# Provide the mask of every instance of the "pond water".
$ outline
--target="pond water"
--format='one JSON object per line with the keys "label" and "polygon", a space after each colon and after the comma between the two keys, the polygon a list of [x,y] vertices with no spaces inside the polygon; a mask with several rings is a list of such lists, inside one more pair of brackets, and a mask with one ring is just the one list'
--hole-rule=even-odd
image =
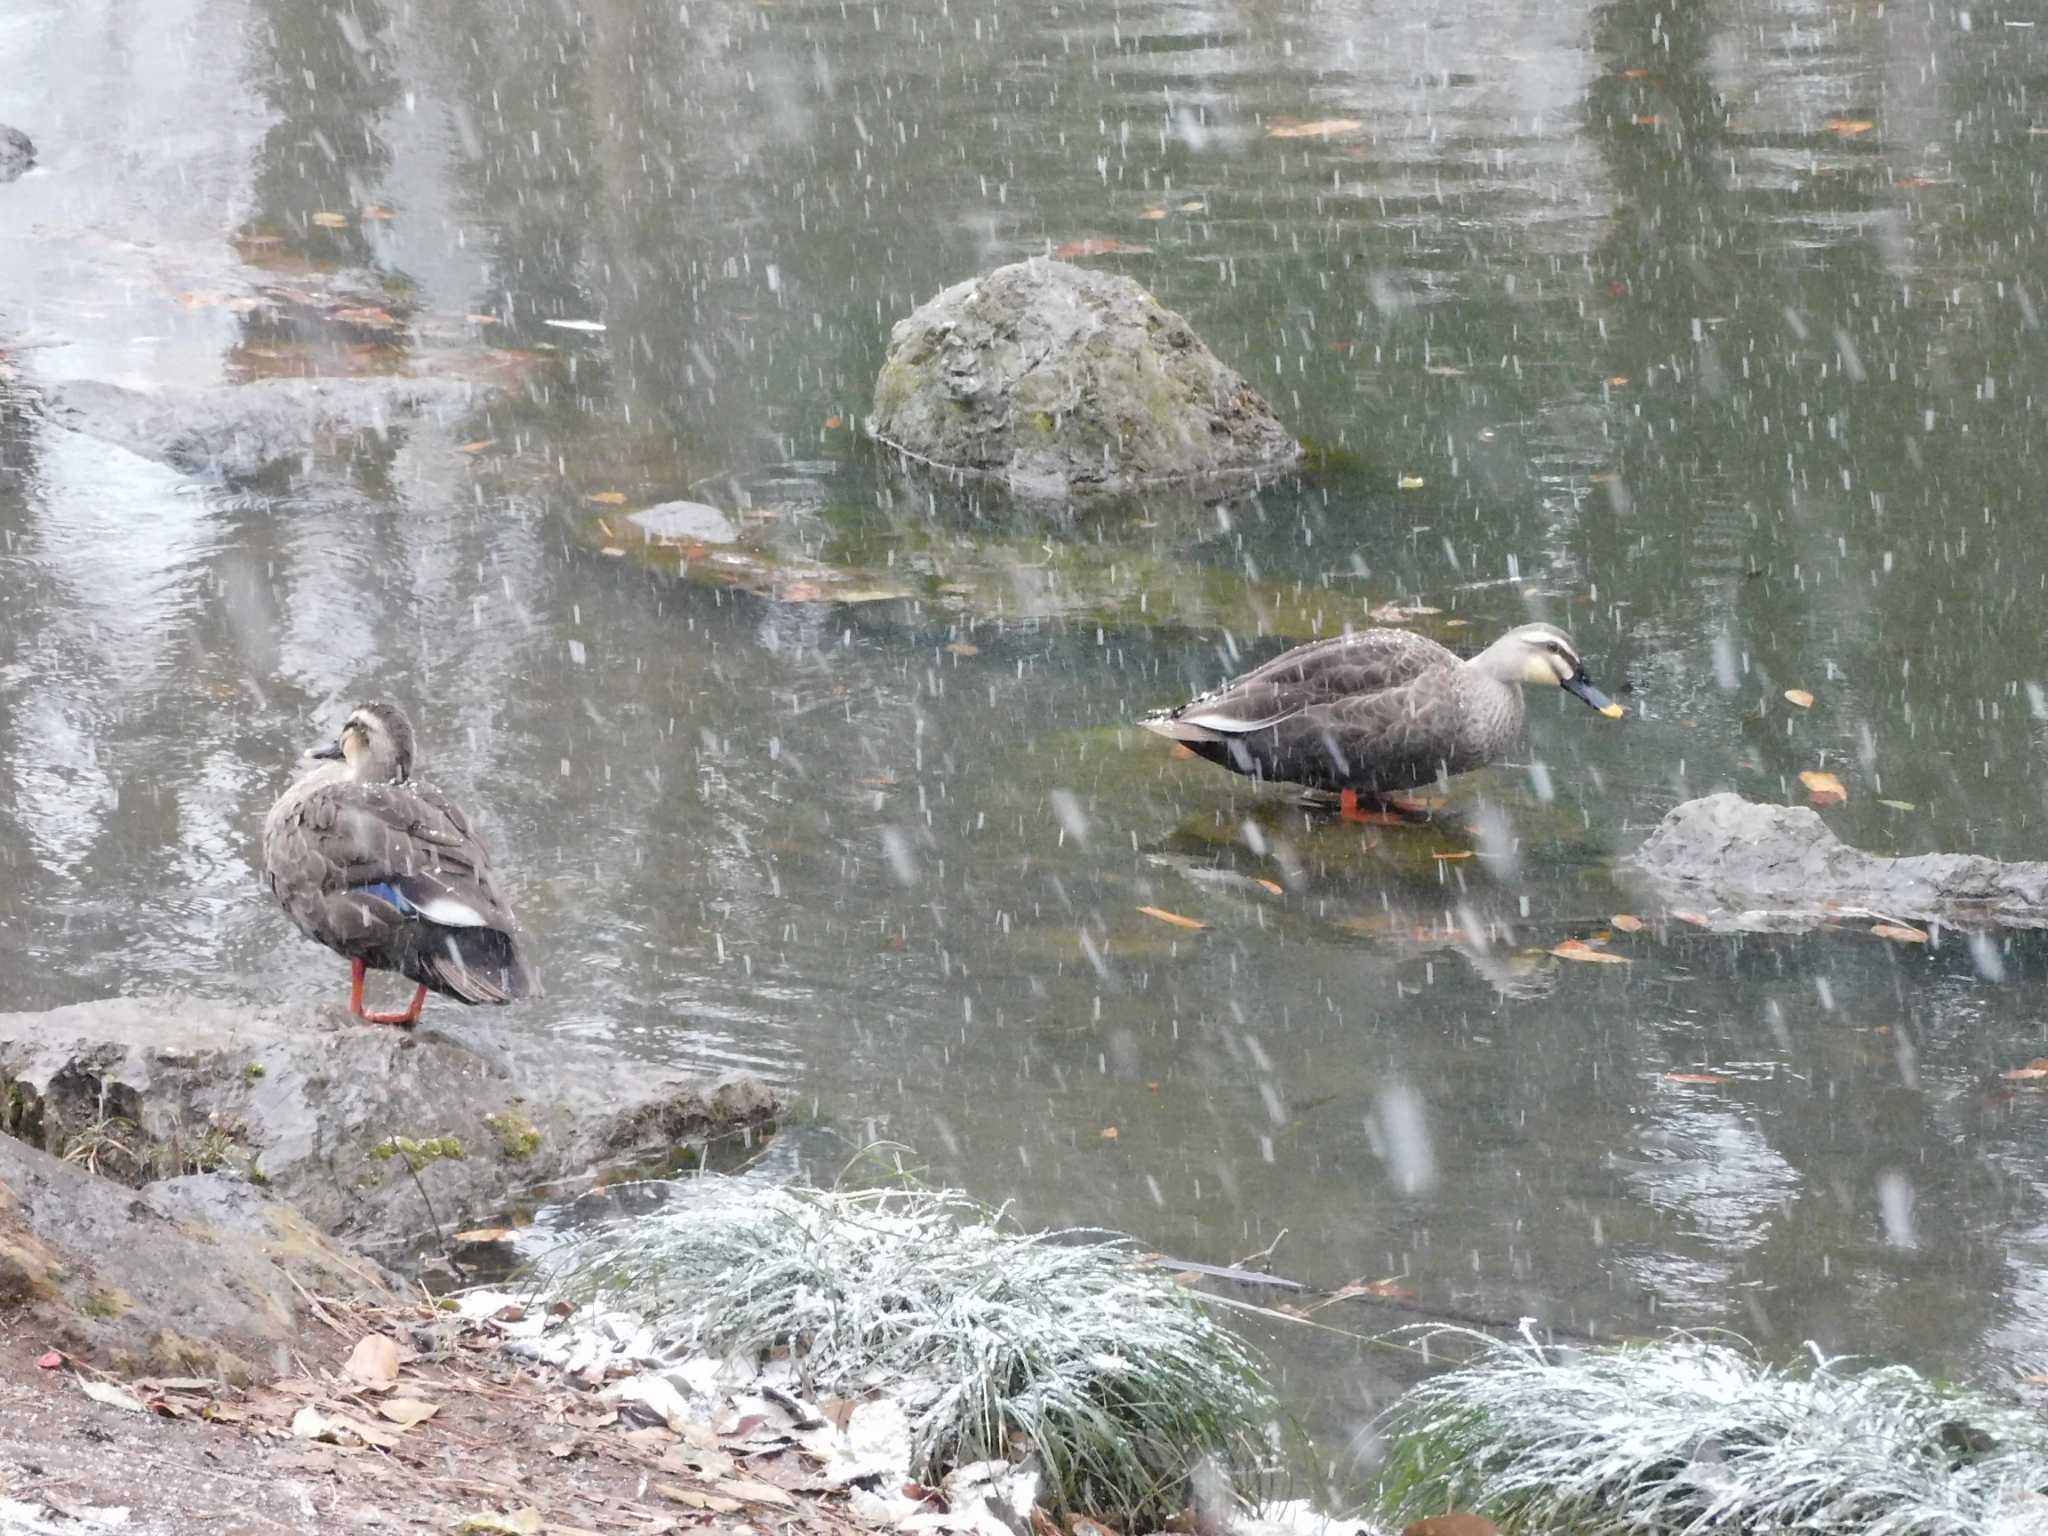
{"label": "pond water", "polygon": [[[1361,1334],[1431,1313],[1536,1319],[1594,1337],[1727,1324],[1787,1358],[1807,1341],[1990,1380],[2048,1364],[2048,1099],[1998,1075],[2048,1051],[2041,942],[1899,948],[1860,930],[1732,940],[1665,923],[1610,941],[1628,965],[1568,965],[1546,951],[1631,909],[1615,865],[1673,803],[1718,788],[1796,801],[1804,769],[1836,772],[1850,792],[1828,820],[1863,847],[2048,858],[2044,288],[2040,276],[2048,40],[2027,13],[1863,4],[1253,3],[450,3],[181,0],[146,23],[108,3],[18,8],[0,26],[0,117],[38,139],[42,166],[0,190],[0,1008],[173,987],[260,1000],[342,991],[346,968],[298,938],[255,885],[257,828],[300,748],[326,738],[356,698],[391,696],[414,713],[425,766],[484,820],[547,974],[546,999],[489,1016],[430,1004],[430,1021],[543,1051],[600,1040],[658,1061],[763,1072],[802,1108],[773,1156],[825,1179],[871,1142],[1033,1224],[1109,1225],[1177,1257],[1220,1264],[1274,1246],[1274,1270],[1321,1286],[1394,1278],[1424,1312],[1353,1302],[1319,1315]],[[1107,258],[1189,319],[1318,451],[1314,471],[1218,505],[1170,497],[1073,516],[937,503],[866,450],[856,431],[892,320],[972,272],[1086,238],[1145,248]],[[1347,826],[1169,753],[1131,717],[1387,605],[1454,645],[1535,616],[1568,626],[1627,719],[1540,697],[1515,760],[1460,784],[1453,815],[1415,829]],[[59,408],[81,384],[168,392],[282,376],[406,371],[476,380],[476,395],[238,480],[111,447]],[[1414,1363],[1333,1335],[1285,1329],[1261,1340],[1334,1460]],[[621,530],[650,507],[660,530],[750,540],[758,563],[658,562]]]}

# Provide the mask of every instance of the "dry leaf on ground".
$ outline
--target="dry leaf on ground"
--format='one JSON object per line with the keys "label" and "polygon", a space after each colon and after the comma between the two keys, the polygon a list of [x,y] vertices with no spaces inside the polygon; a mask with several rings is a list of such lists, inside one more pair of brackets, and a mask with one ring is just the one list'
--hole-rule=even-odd
{"label": "dry leaf on ground", "polygon": [[1900,924],[1881,923],[1872,926],[1870,933],[1899,943],[1926,944],[1929,938],[1927,933],[1916,928]]}
{"label": "dry leaf on ground", "polygon": [[430,1418],[439,1411],[439,1405],[414,1398],[396,1397],[377,1404],[378,1411],[383,1417],[408,1429]]}
{"label": "dry leaf on ground", "polygon": [[143,1403],[121,1388],[110,1383],[85,1379],[80,1379],[80,1386],[87,1396],[103,1404],[128,1412],[140,1413],[145,1411]]}
{"label": "dry leaf on ground", "polygon": [[1625,965],[1631,963],[1626,957],[1600,950],[1582,940],[1574,938],[1566,940],[1551,948],[1549,953],[1559,958],[1578,962]]}
{"label": "dry leaf on ground", "polygon": [[343,1366],[346,1376],[370,1390],[388,1390],[396,1381],[400,1361],[396,1343],[384,1334],[370,1334],[360,1340]]}

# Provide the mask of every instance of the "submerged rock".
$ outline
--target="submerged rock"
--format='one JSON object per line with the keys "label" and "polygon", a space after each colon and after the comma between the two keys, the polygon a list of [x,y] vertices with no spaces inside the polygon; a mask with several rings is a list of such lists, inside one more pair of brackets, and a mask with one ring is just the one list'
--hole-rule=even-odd
{"label": "submerged rock", "polygon": [[1976,855],[1937,854],[1891,857],[1870,854],[1844,844],[1813,809],[1751,802],[1734,793],[1719,793],[1674,807],[1631,860],[1671,904],[1723,909],[1713,926],[1777,931],[1861,911],[1876,916],[1937,921],[1965,927],[1999,926],[2031,928],[2048,926],[2048,863],[2008,862]]}
{"label": "submerged rock", "polygon": [[134,1187],[214,1168],[238,1171],[295,1205],[315,1228],[385,1252],[435,1232],[497,1214],[533,1188],[599,1167],[700,1158],[712,1139],[743,1138],[771,1123],[779,1107],[772,1091],[746,1073],[704,1082],[642,1063],[487,1027],[454,1037],[430,1021],[416,1032],[352,1023],[336,1008],[261,1009],[199,998],[113,998],[39,1013],[0,1015],[0,1131]]}
{"label": "submerged rock", "polygon": [[950,287],[895,326],[875,390],[869,434],[900,451],[948,471],[1003,477],[1014,490],[1040,495],[1127,491],[1153,483],[1286,469],[1300,458],[1300,447],[1257,393],[1203,344],[1183,317],[1162,307],[1132,279],[1035,258]]}
{"label": "submerged rock", "polygon": [[35,164],[36,156],[34,144],[26,134],[10,126],[0,124],[0,184],[16,179]]}

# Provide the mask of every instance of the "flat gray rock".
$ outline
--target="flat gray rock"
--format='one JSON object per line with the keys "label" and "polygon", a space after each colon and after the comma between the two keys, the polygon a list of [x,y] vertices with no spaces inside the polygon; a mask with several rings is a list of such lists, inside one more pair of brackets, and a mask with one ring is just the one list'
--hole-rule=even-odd
{"label": "flat gray rock", "polygon": [[694,1160],[711,1140],[743,1140],[769,1128],[780,1106],[769,1088],[743,1072],[705,1081],[645,1063],[464,1017],[449,1034],[429,1019],[416,1032],[354,1022],[339,1006],[260,1008],[176,996],[110,999],[42,1012],[0,1015],[0,1132],[138,1188],[196,1171],[234,1170],[296,1206],[311,1226],[380,1253],[501,1214],[528,1190],[602,1167]]}
{"label": "flat gray rock", "polygon": [[1982,856],[1932,853],[1892,858],[1868,853],[1844,844],[1814,810],[1760,803],[1722,792],[1681,804],[1670,812],[1630,861],[1669,905],[1698,909],[1716,928],[1783,931],[1845,916],[1905,919],[1969,928],[2048,926],[2048,863],[2008,862]]}
{"label": "flat gray rock", "polygon": [[1152,485],[1284,470],[1299,460],[1300,446],[1254,390],[1210,351],[1182,316],[1164,308],[1132,279],[1036,258],[948,288],[894,326],[867,423],[870,435],[919,461],[957,473],[1000,478],[1017,492],[1048,497],[1137,490]]}

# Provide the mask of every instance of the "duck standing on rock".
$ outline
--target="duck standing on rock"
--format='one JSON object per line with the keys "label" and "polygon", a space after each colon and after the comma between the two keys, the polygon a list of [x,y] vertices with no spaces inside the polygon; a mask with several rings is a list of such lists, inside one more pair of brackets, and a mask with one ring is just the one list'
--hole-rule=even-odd
{"label": "duck standing on rock", "polygon": [[[391,704],[367,703],[353,709],[335,742],[308,754],[322,762],[292,783],[267,814],[262,850],[269,886],[300,931],[352,961],[351,1013],[369,1022],[414,1026],[430,989],[468,1004],[501,1004],[541,992],[538,977],[524,954],[518,923],[493,887],[487,854],[461,809],[431,786],[412,778],[414,730],[403,712]],[[365,973],[370,968],[397,972],[419,983],[410,1007],[401,1013],[364,1011]]]}
{"label": "duck standing on rock", "polygon": [[1526,718],[1522,685],[1561,686],[1610,719],[1625,713],[1592,685],[1570,636],[1548,623],[1517,626],[1469,661],[1417,633],[1378,628],[1300,646],[1174,709],[1149,713],[1140,723],[1211,761],[1253,778],[1294,783],[1316,791],[1339,793],[1345,816],[1360,820],[1360,795],[1387,802],[1402,791],[1497,761],[1519,738]]}

